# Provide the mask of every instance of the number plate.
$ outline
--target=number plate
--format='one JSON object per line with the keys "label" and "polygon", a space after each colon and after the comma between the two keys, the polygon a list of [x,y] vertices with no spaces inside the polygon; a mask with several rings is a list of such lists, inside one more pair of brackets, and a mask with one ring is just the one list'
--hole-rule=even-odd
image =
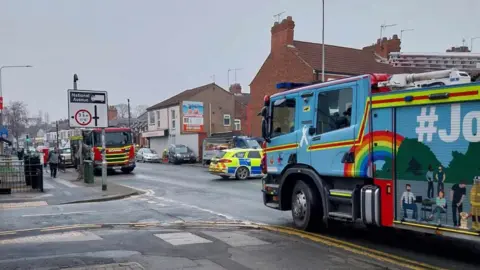
{"label": "number plate", "polygon": [[116,170],[120,170],[121,168],[121,166],[114,166],[113,169]]}

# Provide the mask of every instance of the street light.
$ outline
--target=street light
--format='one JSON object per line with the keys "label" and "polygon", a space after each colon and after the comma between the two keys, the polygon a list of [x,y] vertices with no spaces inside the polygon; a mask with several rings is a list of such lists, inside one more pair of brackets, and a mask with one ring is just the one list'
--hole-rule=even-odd
{"label": "street light", "polygon": [[325,24],[325,2],[326,1],[322,0],[322,82],[326,81],[325,80],[325,46],[324,42]]}
{"label": "street light", "polygon": [[473,41],[477,39],[480,39],[480,36],[476,37],[471,38],[471,46],[470,51],[473,52]]}
{"label": "street light", "polygon": [[[8,66],[8,65],[6,66],[1,66],[0,69],[0,96],[3,100],[2,82],[2,70],[5,68],[29,68],[34,66],[28,65],[12,65]],[[2,105],[2,109],[3,111],[3,107]],[[2,102],[3,104],[3,101]],[[3,122],[2,123],[3,125]]]}

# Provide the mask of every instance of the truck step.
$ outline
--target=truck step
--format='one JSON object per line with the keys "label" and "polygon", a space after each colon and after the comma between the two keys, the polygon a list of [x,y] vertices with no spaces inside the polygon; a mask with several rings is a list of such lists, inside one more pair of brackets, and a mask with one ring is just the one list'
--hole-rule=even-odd
{"label": "truck step", "polygon": [[335,189],[330,189],[329,192],[330,193],[329,195],[333,197],[351,198],[353,193],[353,190]]}
{"label": "truck step", "polygon": [[345,220],[353,221],[352,215],[348,213],[340,212],[329,212],[329,217],[334,219]]}
{"label": "truck step", "polygon": [[342,204],[352,205],[352,197],[353,191],[351,190],[336,189],[332,189],[329,191],[329,195],[328,197],[330,201]]}

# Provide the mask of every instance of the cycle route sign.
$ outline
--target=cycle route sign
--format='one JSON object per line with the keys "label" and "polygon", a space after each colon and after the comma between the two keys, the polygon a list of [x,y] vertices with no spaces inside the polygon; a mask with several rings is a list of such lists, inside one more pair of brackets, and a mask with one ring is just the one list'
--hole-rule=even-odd
{"label": "cycle route sign", "polygon": [[82,90],[74,90],[68,89],[68,96],[69,124],[71,128],[104,128],[108,127],[108,95],[106,91]]}

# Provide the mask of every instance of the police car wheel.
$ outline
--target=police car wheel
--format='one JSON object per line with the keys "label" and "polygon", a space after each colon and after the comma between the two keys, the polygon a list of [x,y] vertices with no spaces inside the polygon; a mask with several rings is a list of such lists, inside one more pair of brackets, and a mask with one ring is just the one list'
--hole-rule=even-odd
{"label": "police car wheel", "polygon": [[241,167],[237,169],[236,174],[236,178],[240,180],[244,180],[248,178],[249,176],[249,172],[248,168],[244,167]]}

